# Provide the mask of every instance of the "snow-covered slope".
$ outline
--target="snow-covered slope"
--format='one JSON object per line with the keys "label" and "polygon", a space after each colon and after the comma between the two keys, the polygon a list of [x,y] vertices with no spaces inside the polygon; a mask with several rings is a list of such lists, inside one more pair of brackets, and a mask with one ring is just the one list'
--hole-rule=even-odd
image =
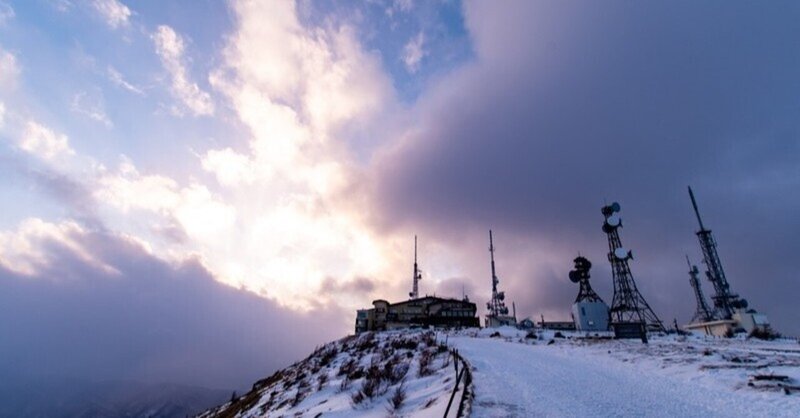
{"label": "snow-covered slope", "polygon": [[[204,413],[199,417],[276,417],[280,416],[327,417],[384,417],[388,416],[442,417],[444,413],[455,385],[454,358],[443,343],[436,340],[436,333],[423,331],[370,333],[347,337],[319,348],[307,358],[255,384],[252,391],[232,401]],[[457,393],[453,411],[457,410],[460,397]],[[458,386],[463,391],[464,384]]]}
{"label": "snow-covered slope", "polygon": [[[526,332],[510,328],[428,332],[424,331],[396,331],[353,336],[322,346],[306,359],[255,384],[253,391],[236,400],[204,413],[202,417],[355,417],[401,416],[408,417],[442,417],[454,387],[455,373],[449,348],[456,348],[471,366],[473,380],[469,390],[467,411],[474,417],[599,416],[654,416],[707,417],[800,416],[800,345],[794,340],[768,341],[669,335],[652,337],[648,345],[636,340],[617,340],[548,331]],[[404,398],[397,409],[391,405],[394,397]],[[454,409],[459,405],[460,392],[455,396]]]}
{"label": "snow-covered slope", "polygon": [[[554,332],[528,334],[512,329],[463,332],[450,340],[473,367],[475,397],[472,407],[473,417],[544,416],[634,416],[709,417],[800,416],[800,347],[795,340],[784,340],[768,342],[759,340],[725,339],[673,335],[653,337],[647,346],[636,340],[587,339],[565,333],[565,338],[554,338]],[[785,380],[773,380],[769,377],[787,376]],[[765,380],[754,380],[759,375]]]}

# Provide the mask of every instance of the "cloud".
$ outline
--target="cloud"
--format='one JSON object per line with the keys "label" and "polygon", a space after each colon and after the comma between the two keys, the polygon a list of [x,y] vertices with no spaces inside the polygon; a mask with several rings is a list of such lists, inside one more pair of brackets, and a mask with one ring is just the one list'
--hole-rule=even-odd
{"label": "cloud", "polygon": [[159,175],[142,175],[129,160],[124,160],[116,172],[108,172],[99,176],[94,194],[96,200],[125,214],[139,212],[148,212],[156,215],[173,229],[176,221],[188,237],[202,244],[232,234],[232,228],[236,221],[236,209],[222,201],[205,186],[198,183],[192,183],[187,186],[181,186],[171,178]]}
{"label": "cloud", "polygon": [[75,94],[70,104],[70,110],[88,117],[93,120],[101,123],[108,128],[114,127],[112,122],[105,112],[102,102],[97,98],[89,97],[87,92],[83,91]]}
{"label": "cloud", "polygon": [[356,294],[362,297],[366,297],[375,290],[375,281],[371,279],[363,277],[357,277],[351,280],[339,280],[329,277],[324,280],[320,286],[320,291],[327,294],[334,294],[338,295],[351,294],[349,295]]}
{"label": "cloud", "polygon": [[2,49],[0,49],[0,91],[8,90],[16,86],[18,78],[21,72],[15,56],[9,52]]}
{"label": "cloud", "polygon": [[75,376],[98,380],[134,380],[177,383],[217,387],[244,387],[274,370],[294,361],[317,345],[338,336],[351,320],[334,308],[302,314],[280,308],[272,301],[220,284],[197,258],[171,263],[159,259],[137,241],[127,236],[102,230],[91,230],[71,222],[55,224],[29,218],[15,231],[0,234],[0,315],[14,321],[0,321],[0,332],[16,336],[0,347],[0,369],[5,375],[54,378]]}
{"label": "cloud", "polygon": [[[635,7],[521,1],[500,9],[478,1],[465,3],[466,24],[475,47],[474,61],[448,75],[422,95],[414,110],[416,124],[393,133],[396,142],[376,156],[369,176],[376,226],[388,231],[424,230],[464,254],[464,268],[470,272],[485,270],[483,245],[485,230],[493,227],[509,250],[503,254],[506,273],[503,287],[526,297],[517,299],[519,310],[535,312],[560,299],[564,317],[571,301],[562,297],[575,287],[564,279],[578,250],[595,262],[598,287],[610,281],[599,209],[605,202],[620,200],[626,222],[622,240],[637,254],[632,267],[641,291],[664,320],[688,320],[693,308],[683,260],[685,252],[700,257],[685,185],[693,184],[712,214],[732,288],[749,298],[752,306],[769,314],[778,327],[797,334],[799,328],[789,321],[787,290],[796,289],[791,269],[778,254],[759,251],[756,242],[770,242],[784,254],[800,248],[781,231],[796,229],[800,199],[788,198],[800,182],[796,161],[800,158],[795,100],[800,91],[793,75],[800,71],[790,40],[800,36],[792,21],[800,15],[798,7],[762,9],[745,2],[721,16],[712,5],[691,5],[692,21],[685,21],[686,8],[670,5],[640,4]],[[748,24],[748,43],[728,35],[740,32]],[[771,292],[758,282],[769,276]],[[755,272],[754,264],[770,272]]]}
{"label": "cloud", "polygon": [[[214,174],[226,202],[237,209],[237,231],[242,239],[220,246],[224,240],[219,238],[203,243],[209,254],[209,264],[221,277],[276,297],[283,303],[298,309],[306,309],[316,303],[333,303],[333,297],[328,295],[309,295],[308,288],[317,288],[327,278],[344,282],[359,277],[383,277],[384,259],[381,240],[365,228],[359,212],[351,208],[355,201],[341,197],[350,181],[353,156],[348,139],[357,135],[369,138],[386,127],[376,123],[393,101],[391,83],[382,71],[380,57],[362,48],[355,28],[332,17],[321,26],[306,26],[300,22],[293,4],[289,2],[231,2],[236,24],[225,45],[222,65],[211,74],[212,87],[227,101],[247,133],[245,147],[227,146],[202,153],[202,168]],[[345,295],[338,303],[356,305],[364,302],[354,295]]]}
{"label": "cloud", "polygon": [[71,0],[51,0],[49,3],[57,10],[62,13],[64,13],[70,10],[74,5]]}
{"label": "cloud", "polygon": [[423,32],[419,32],[416,36],[412,37],[404,46],[402,59],[406,67],[406,70],[410,73],[416,73],[419,69],[422,60],[427,53],[424,49],[424,43],[425,41]]}
{"label": "cloud", "polygon": [[28,121],[22,133],[18,143],[19,148],[36,157],[48,161],[53,161],[74,155],[75,151],[70,147],[67,135],[58,133],[34,121]]}
{"label": "cloud", "polygon": [[414,6],[414,0],[392,0],[392,3],[390,7],[386,8],[385,13],[390,17],[394,16],[394,14],[399,12],[404,13],[410,12]]}
{"label": "cloud", "polygon": [[140,88],[130,83],[124,78],[122,74],[113,67],[109,66],[107,70],[109,80],[115,85],[138,95],[143,96],[145,95],[144,91]]}
{"label": "cloud", "polygon": [[0,26],[6,24],[7,22],[15,17],[15,13],[13,8],[9,4],[4,1],[0,1]]}
{"label": "cloud", "polygon": [[[156,48],[156,52],[161,60],[163,66],[171,78],[171,92],[181,103],[187,109],[195,116],[206,116],[214,113],[214,104],[208,92],[202,90],[195,82],[191,81],[185,62],[185,43],[182,37],[169,26],[161,24],[151,36]],[[175,109],[178,114],[183,113],[179,109]]]}
{"label": "cloud", "polygon": [[[132,13],[129,8],[118,0],[93,0],[91,4],[95,11],[99,13],[107,25],[113,29],[129,26],[129,19]],[[59,2],[59,7],[66,7],[63,2]]]}

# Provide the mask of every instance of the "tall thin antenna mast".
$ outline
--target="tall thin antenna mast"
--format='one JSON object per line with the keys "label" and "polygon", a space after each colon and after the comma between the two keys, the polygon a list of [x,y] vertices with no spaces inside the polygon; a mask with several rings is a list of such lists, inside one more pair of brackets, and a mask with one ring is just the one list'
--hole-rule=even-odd
{"label": "tall thin antenna mast", "polygon": [[706,229],[702,222],[692,189],[688,187],[690,198],[701,229],[695,233],[698,237],[707,271],[706,275],[708,279],[714,286],[715,294],[712,298],[715,310],[714,315],[717,319],[731,319],[735,308],[747,308],[747,302],[736,294],[731,293],[730,288],[717,251],[717,245],[712,235],[711,230]]}
{"label": "tall thin antenna mast", "polygon": [[489,248],[491,261],[492,281],[492,285],[493,293],[497,291],[497,284],[500,282],[496,275],[494,256],[494,252],[492,232],[493,231],[489,230],[490,246]]}
{"label": "tall thin antenna mast", "polygon": [[690,283],[693,289],[696,300],[696,310],[691,320],[692,323],[703,322],[709,321],[714,319],[714,316],[711,310],[706,303],[702,290],[699,278],[699,271],[697,266],[692,265],[687,254],[686,259],[689,267]]}
{"label": "tall thin antenna mast", "polygon": [[492,298],[487,304],[488,315],[487,316],[487,324],[492,321],[501,321],[503,325],[508,325],[516,323],[516,318],[512,319],[508,317],[509,311],[504,302],[505,296],[504,291],[498,291],[499,280],[496,274],[494,255],[494,251],[492,231],[489,231],[490,245],[489,249],[490,253],[492,277]]}
{"label": "tall thin antenna mast", "polygon": [[690,186],[688,186],[688,190],[694,211],[696,215],[700,228],[701,231],[705,231],[705,230],[698,208],[695,197],[692,190]]}
{"label": "tall thin antenna mast", "polygon": [[422,279],[421,271],[418,267],[417,258],[417,237],[415,234],[414,245],[414,254],[413,277],[413,283],[412,292],[408,293],[411,299],[417,299],[419,296],[418,282]]}

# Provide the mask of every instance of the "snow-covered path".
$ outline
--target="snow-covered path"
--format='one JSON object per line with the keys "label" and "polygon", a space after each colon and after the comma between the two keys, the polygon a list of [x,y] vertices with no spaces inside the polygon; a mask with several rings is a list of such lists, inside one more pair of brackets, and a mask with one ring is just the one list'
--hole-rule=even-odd
{"label": "snow-covered path", "polygon": [[643,369],[610,357],[600,357],[573,347],[522,344],[494,339],[460,337],[449,340],[474,367],[475,399],[473,405],[473,417],[598,416],[664,416],[675,417],[710,416],[741,417],[768,416],[800,416],[800,410],[791,411],[776,404],[774,396],[747,390],[721,390],[693,380],[670,375],[653,368]]}

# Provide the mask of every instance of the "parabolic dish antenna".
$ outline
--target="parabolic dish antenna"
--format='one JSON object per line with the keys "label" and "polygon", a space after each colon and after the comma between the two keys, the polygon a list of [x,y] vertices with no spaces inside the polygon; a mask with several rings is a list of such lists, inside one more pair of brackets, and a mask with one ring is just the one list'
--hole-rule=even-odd
{"label": "parabolic dish antenna", "polygon": [[621,208],[619,203],[617,202],[613,202],[610,206],[613,212],[619,212]]}
{"label": "parabolic dish antenna", "polygon": [[626,249],[621,247],[617,248],[614,252],[614,256],[618,259],[622,260],[626,260],[630,256],[630,252]]}
{"label": "parabolic dish antenna", "polygon": [[615,227],[619,226],[621,222],[621,218],[618,215],[614,214],[607,218],[606,222],[607,222],[610,226]]}
{"label": "parabolic dish antenna", "polygon": [[569,279],[574,283],[578,283],[580,280],[580,275],[576,270],[575,272],[574,270],[569,272]]}

